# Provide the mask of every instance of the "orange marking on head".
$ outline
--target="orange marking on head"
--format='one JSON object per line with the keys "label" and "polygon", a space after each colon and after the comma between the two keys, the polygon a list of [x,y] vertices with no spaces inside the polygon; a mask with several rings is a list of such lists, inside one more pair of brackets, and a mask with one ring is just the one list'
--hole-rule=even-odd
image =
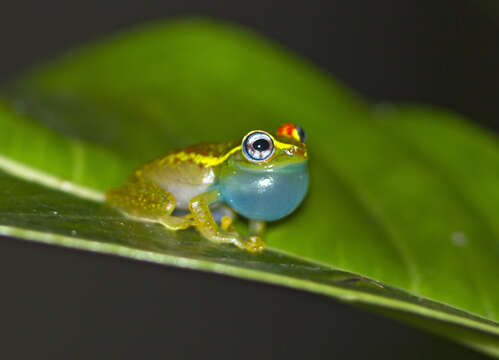
{"label": "orange marking on head", "polygon": [[287,137],[292,136],[292,133],[295,128],[295,127],[293,124],[289,123],[285,123],[279,127],[277,131],[277,135],[280,136]]}
{"label": "orange marking on head", "polygon": [[277,132],[277,136],[282,137],[287,137],[293,139],[297,141],[301,141],[299,132],[295,125],[291,123],[285,123],[278,128]]}

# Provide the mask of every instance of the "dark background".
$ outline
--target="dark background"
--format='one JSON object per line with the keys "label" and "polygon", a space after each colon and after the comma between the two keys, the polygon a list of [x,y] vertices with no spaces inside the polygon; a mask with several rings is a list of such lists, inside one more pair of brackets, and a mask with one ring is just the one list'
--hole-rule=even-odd
{"label": "dark background", "polygon": [[[323,297],[257,283],[36,244],[0,237],[0,282],[3,286],[0,298],[0,357],[5,358],[103,358],[110,359],[143,358],[195,359],[203,357],[224,359],[323,358],[355,359],[360,358],[456,358],[477,359],[482,357],[450,342]],[[210,1],[206,0],[162,1],[14,1],[0,2],[0,83],[25,69],[68,48],[111,32],[150,20],[182,15],[205,15],[246,25],[300,54],[363,95],[375,101],[414,101],[448,107],[491,129],[499,130],[499,51],[499,8],[491,1],[427,0],[339,1]]]}

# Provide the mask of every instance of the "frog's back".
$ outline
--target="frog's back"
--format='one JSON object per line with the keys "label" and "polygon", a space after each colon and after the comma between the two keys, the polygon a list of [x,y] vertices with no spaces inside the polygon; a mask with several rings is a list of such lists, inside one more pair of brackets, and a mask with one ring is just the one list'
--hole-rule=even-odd
{"label": "frog's back", "polygon": [[207,191],[208,189],[216,184],[217,176],[216,166],[223,162],[227,158],[227,154],[238,144],[231,142],[226,142],[222,143],[197,144],[183,149],[175,150],[165,156],[148,163],[136,171],[136,175],[147,177],[172,194],[176,200],[176,208],[185,210],[188,209],[189,201],[195,196]]}

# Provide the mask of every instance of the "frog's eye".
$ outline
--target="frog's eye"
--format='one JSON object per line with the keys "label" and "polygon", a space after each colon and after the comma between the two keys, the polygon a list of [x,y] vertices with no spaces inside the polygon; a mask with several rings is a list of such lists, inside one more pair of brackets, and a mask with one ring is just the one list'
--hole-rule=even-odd
{"label": "frog's eye", "polygon": [[255,131],[250,133],[243,139],[242,146],[242,151],[244,155],[249,161],[254,162],[261,162],[269,159],[273,154],[275,150],[274,141],[270,135],[262,131]]}

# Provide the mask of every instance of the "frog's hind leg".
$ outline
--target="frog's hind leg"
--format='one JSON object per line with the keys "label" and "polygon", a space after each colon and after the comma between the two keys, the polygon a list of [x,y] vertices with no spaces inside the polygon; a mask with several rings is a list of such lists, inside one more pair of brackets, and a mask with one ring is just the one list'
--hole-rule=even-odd
{"label": "frog's hind leg", "polygon": [[143,177],[134,175],[126,181],[124,185],[118,188],[110,190],[106,195],[106,199],[110,205],[121,210],[130,218],[137,220],[155,222],[160,223],[167,228],[171,230],[176,230],[185,229],[193,225],[191,214],[181,217],[171,215],[175,208],[176,201],[174,196],[151,180]]}

